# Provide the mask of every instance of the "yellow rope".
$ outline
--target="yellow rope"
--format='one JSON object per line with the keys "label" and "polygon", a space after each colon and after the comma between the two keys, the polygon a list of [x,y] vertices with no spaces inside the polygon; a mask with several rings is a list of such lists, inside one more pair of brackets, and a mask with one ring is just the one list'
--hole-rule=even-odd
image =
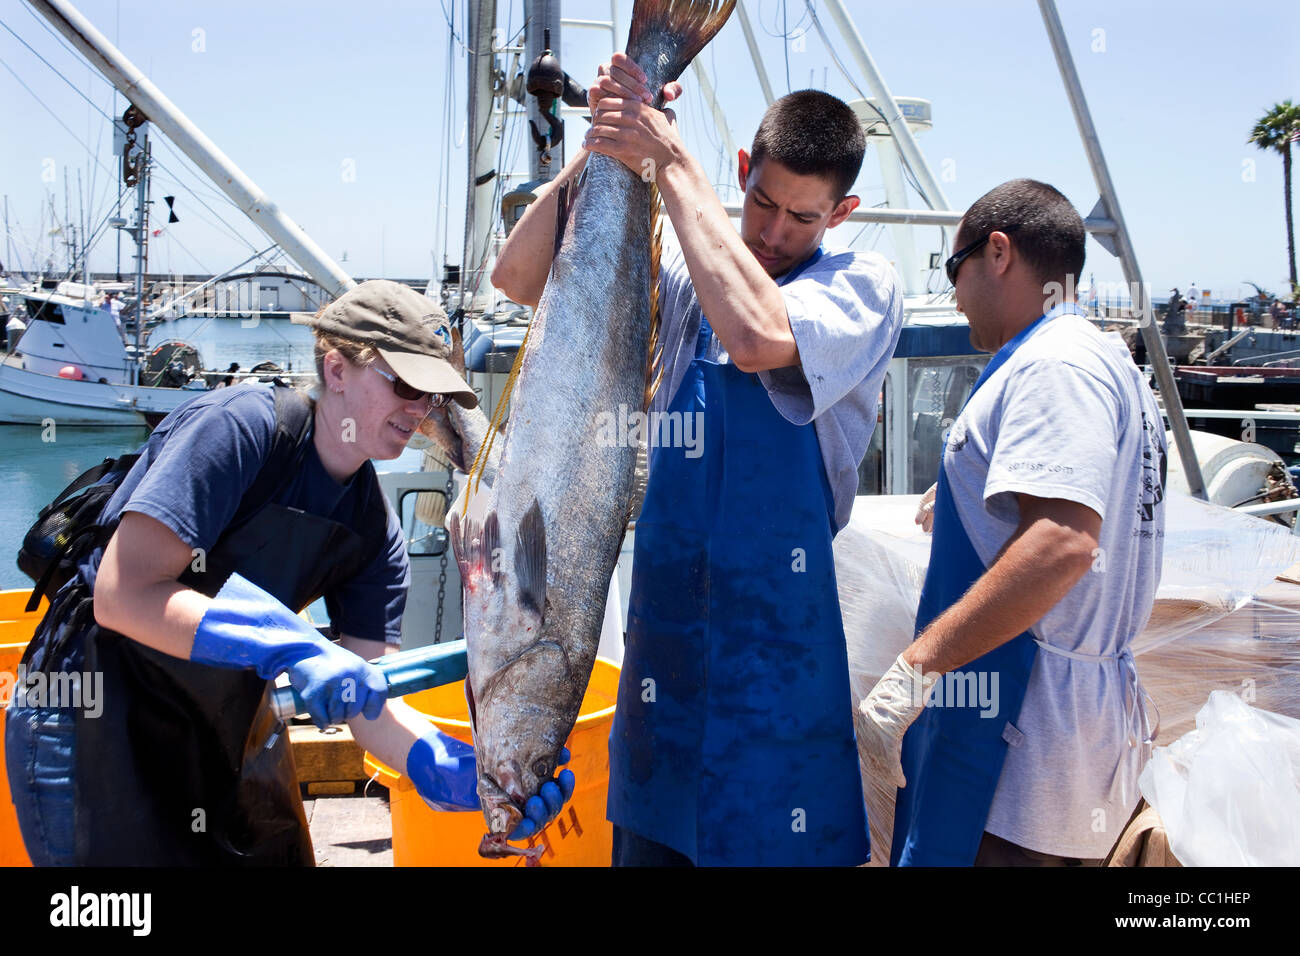
{"label": "yellow rope", "polygon": [[658,187],[652,182],[650,186],[650,287],[649,291],[650,321],[647,354],[646,381],[643,399],[643,409],[647,411],[662,378],[662,353],[659,347],[660,313],[660,262],[662,247],[662,224],[660,216],[661,205]]}
{"label": "yellow rope", "polygon": [[477,494],[482,475],[490,456],[490,450],[500,429],[505,410],[508,405],[513,388],[523,363],[527,343],[532,327],[531,320],[518,350],[516,358],[495,408],[487,433],[471,467],[469,480],[472,486],[462,505],[462,514],[467,513],[469,494]]}

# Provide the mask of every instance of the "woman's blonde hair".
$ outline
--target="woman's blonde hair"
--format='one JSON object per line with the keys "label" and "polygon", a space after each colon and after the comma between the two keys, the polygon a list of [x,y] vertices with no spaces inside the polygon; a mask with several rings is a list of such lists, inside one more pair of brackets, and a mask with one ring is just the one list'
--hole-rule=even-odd
{"label": "woman's blonde hair", "polygon": [[332,350],[337,350],[348,360],[355,365],[366,366],[374,362],[378,354],[373,347],[349,338],[317,331],[315,335],[314,353],[317,374],[320,384],[324,385],[324,356]]}

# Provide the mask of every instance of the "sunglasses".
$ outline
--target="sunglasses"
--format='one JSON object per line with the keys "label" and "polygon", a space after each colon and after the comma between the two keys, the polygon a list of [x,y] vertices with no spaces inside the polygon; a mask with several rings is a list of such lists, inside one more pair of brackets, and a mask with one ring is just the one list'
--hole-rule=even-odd
{"label": "sunglasses", "polygon": [[439,408],[444,407],[450,403],[452,396],[447,393],[431,393],[414,388],[394,374],[384,371],[373,365],[366,366],[390,382],[397,397],[407,401],[414,401],[429,398],[431,408]]}
{"label": "sunglasses", "polygon": [[[962,248],[945,261],[945,270],[950,283],[955,286],[956,278],[961,265],[964,260],[983,247],[990,239],[992,232]],[[997,230],[1007,234],[1013,233],[1017,227],[1012,226],[1005,229]]]}

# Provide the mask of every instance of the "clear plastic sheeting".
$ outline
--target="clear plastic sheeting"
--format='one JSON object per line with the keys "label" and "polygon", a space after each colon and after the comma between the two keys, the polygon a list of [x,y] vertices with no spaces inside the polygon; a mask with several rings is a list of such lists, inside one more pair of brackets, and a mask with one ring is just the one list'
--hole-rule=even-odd
{"label": "clear plastic sheeting", "polygon": [[1295,866],[1300,859],[1300,720],[1251,707],[1236,694],[1216,690],[1196,715],[1196,728],[1166,747],[1158,748],[1138,781],[1142,794],[1160,815],[1173,854],[1184,866]]}
{"label": "clear plastic sheeting", "polygon": [[[1166,534],[1161,582],[1150,621],[1133,643],[1140,678],[1160,717],[1157,745],[1168,745],[1190,730],[1212,690],[1226,690],[1261,709],[1300,719],[1300,586],[1274,580],[1300,557],[1300,540],[1281,525],[1172,493],[1167,498]],[[916,611],[930,555],[930,538],[913,521],[921,496],[859,496],[850,523],[835,540],[836,571],[847,645],[853,706],[862,699],[913,637]],[[895,792],[863,773],[875,865],[888,864]]]}

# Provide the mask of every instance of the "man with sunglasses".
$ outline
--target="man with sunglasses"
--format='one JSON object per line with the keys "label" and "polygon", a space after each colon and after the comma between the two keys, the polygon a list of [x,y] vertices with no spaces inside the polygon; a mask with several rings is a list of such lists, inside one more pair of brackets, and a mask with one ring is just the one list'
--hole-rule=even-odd
{"label": "man with sunglasses", "polygon": [[[78,564],[78,573],[55,596],[24,658],[28,672],[94,673],[103,679],[100,713],[42,704],[11,709],[6,724],[7,768],[27,851],[37,865],[312,865],[314,860],[285,729],[269,710],[270,681],[285,672],[318,726],[348,722],[360,744],[405,774],[436,809],[478,809],[473,748],[443,734],[407,705],[387,698],[386,679],[368,661],[398,642],[410,575],[402,530],[380,487],[371,461],[396,459],[435,404],[477,405],[477,396],[450,364],[451,338],[445,313],[435,302],[398,283],[375,279],[355,287],[314,315],[293,318],[314,328],[320,390],[314,402],[288,388],[245,385],[204,393],[181,405],[158,425],[100,516],[103,534]],[[515,839],[526,838],[557,813],[572,791],[572,773],[565,770],[527,805]],[[322,596],[337,644],[297,615]]]}
{"label": "man with sunglasses", "polygon": [[1129,645],[1147,622],[1158,583],[1164,528],[1165,435],[1158,407],[1119,335],[1098,332],[1071,296],[1084,262],[1085,228],[1077,212],[1057,190],[1041,182],[1015,179],[976,200],[963,217],[947,270],[976,348],[994,354],[949,434],[934,500],[931,559],[920,601],[915,638],[858,709],[858,736],[877,772],[898,786],[891,857],[894,865],[1097,866],[1115,842],[1138,799],[1136,783],[1154,735]]}

